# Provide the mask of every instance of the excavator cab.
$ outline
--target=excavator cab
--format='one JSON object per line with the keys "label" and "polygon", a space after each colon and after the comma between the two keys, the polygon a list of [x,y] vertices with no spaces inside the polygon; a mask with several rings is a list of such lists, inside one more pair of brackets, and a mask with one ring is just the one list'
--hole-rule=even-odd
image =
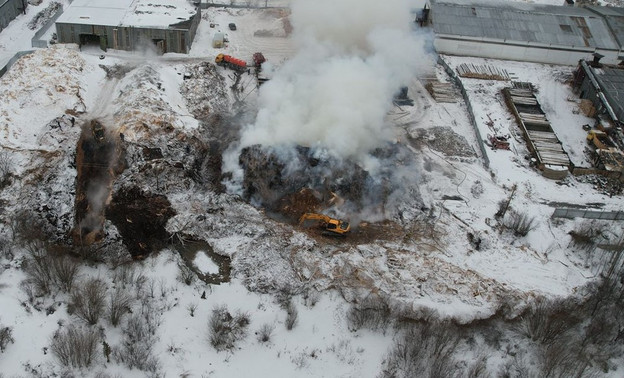
{"label": "excavator cab", "polygon": [[350,230],[350,226],[349,222],[344,221],[337,219],[335,219],[323,214],[313,213],[306,213],[301,216],[299,221],[300,225],[304,225],[305,222],[312,220],[317,222],[323,230],[323,234],[327,235],[336,236],[345,236]]}

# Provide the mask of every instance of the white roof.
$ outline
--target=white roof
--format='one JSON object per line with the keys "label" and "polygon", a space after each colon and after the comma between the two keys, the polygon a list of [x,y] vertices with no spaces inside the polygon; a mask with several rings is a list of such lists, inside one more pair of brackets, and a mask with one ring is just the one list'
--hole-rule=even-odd
{"label": "white roof", "polygon": [[65,23],[110,26],[156,27],[162,28],[188,20],[196,13],[195,7],[188,0],[75,0],[58,19],[56,23]]}

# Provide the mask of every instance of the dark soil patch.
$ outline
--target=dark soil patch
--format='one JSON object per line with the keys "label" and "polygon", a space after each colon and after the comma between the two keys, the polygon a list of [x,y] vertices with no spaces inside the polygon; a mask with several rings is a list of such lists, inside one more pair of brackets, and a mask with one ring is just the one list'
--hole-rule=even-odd
{"label": "dark soil patch", "polygon": [[129,188],[121,188],[113,194],[112,199],[106,210],[106,218],[112,221],[119,231],[127,248],[134,258],[140,258],[152,252],[162,249],[168,242],[170,235],[164,228],[169,218],[176,215],[168,199],[162,195],[147,193],[136,187]]}

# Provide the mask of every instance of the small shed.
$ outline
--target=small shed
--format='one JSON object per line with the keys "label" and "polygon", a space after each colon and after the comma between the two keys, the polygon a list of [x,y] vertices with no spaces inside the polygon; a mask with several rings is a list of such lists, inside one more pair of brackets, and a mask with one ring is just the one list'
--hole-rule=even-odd
{"label": "small shed", "polygon": [[224,33],[220,32],[216,32],[213,38],[212,45],[213,48],[220,48],[224,46],[224,40],[225,38]]}

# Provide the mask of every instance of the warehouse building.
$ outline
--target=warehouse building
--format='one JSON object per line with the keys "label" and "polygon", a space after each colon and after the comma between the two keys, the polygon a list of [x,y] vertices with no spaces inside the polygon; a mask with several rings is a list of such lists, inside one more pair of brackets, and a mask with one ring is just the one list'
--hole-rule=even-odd
{"label": "warehouse building", "polygon": [[56,22],[57,39],[59,43],[76,43],[81,46],[93,44],[98,45],[104,50],[109,48],[123,50],[137,50],[153,45],[159,53],[189,53],[201,17],[200,9],[191,2],[186,0],[75,0]]}
{"label": "warehouse building", "polygon": [[19,15],[25,13],[25,10],[28,4],[26,0],[0,0],[0,31],[7,27],[9,23],[13,20]]}
{"label": "warehouse building", "polygon": [[599,13],[591,7],[552,6],[521,3],[474,3],[456,0],[447,0],[432,2],[431,17],[435,35],[434,46],[439,53],[493,58],[498,59],[576,65],[580,59],[591,59],[594,53],[602,54],[604,63],[615,64],[620,63],[621,46],[614,32],[621,24],[614,18],[610,24],[609,19],[615,17],[613,14]]}

